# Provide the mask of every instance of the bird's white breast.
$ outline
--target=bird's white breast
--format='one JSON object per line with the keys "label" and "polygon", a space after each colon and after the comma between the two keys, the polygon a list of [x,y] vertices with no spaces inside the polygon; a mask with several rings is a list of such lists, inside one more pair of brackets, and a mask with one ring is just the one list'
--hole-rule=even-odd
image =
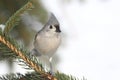
{"label": "bird's white breast", "polygon": [[61,41],[60,36],[61,35],[53,36],[46,36],[40,35],[42,36],[37,36],[36,39],[34,46],[35,46],[35,50],[36,48],[40,54],[49,56],[50,57],[54,54],[58,47]]}

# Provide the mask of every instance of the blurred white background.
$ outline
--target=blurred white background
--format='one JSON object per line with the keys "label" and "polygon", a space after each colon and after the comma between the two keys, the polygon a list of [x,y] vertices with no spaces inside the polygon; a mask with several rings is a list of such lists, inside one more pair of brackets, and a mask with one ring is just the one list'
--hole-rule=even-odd
{"label": "blurred white background", "polygon": [[[120,21],[120,0],[41,0],[44,5],[48,10],[49,11],[54,13],[58,19],[61,25],[61,27],[63,34],[63,43],[59,49],[58,49],[57,53],[59,56],[61,61],[57,67],[59,71],[64,73],[73,75],[81,79],[83,76],[89,80],[120,80],[119,73],[120,75]],[[24,72],[19,69],[18,72]]]}
{"label": "blurred white background", "polygon": [[58,52],[59,57],[60,55],[61,61],[58,67],[60,71],[65,72],[63,73],[71,74],[80,78],[83,76],[89,80],[119,80],[120,78],[119,76],[120,72],[120,21],[120,1],[118,0],[65,0],[42,0],[48,10],[54,13],[58,18],[60,22],[62,30],[65,35],[65,39],[63,39],[64,41],[63,40],[64,47],[60,48]]}

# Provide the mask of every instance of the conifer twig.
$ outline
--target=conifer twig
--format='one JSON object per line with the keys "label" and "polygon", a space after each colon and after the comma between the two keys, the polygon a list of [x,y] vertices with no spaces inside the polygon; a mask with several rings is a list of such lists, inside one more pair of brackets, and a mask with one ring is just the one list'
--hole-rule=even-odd
{"label": "conifer twig", "polygon": [[12,29],[13,27],[17,25],[20,19],[19,20],[19,16],[25,12],[26,11],[32,9],[30,8],[34,8],[33,7],[32,1],[31,3],[30,1],[21,8],[15,12],[16,13],[12,15],[7,21],[5,25],[6,26],[4,30],[4,33],[9,33]]}
{"label": "conifer twig", "polygon": [[31,68],[32,68],[37,72],[41,74],[45,77],[46,77],[51,80],[58,80],[49,74],[44,72],[43,72],[41,67],[40,67],[36,64],[30,60],[20,51],[9,42],[10,41],[5,40],[5,38],[4,37],[0,35],[0,42],[2,42],[4,44],[14,52],[21,58],[28,63]]}

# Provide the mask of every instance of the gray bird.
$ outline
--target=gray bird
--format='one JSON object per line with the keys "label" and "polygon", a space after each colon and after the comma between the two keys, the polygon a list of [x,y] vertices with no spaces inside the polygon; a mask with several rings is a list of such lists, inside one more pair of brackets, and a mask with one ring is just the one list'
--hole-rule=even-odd
{"label": "gray bird", "polygon": [[34,42],[34,49],[32,50],[32,54],[36,56],[46,56],[48,58],[50,65],[50,71],[52,75],[53,73],[52,62],[51,64],[53,54],[55,53],[61,42],[61,38],[60,34],[61,32],[59,23],[55,16],[51,13],[51,16],[48,21],[40,31],[39,30],[35,37]]}

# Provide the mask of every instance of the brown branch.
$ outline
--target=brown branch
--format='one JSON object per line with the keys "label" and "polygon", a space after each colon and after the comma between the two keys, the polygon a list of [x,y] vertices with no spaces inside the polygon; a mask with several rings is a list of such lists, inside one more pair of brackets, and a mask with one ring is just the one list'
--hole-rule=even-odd
{"label": "brown branch", "polygon": [[2,42],[4,44],[14,52],[25,61],[29,64],[29,66],[39,73],[43,75],[42,76],[46,77],[50,80],[58,80],[56,78],[49,74],[42,71],[42,68],[40,67],[36,64],[30,60],[20,51],[15,47],[14,48],[14,44],[13,46],[9,41],[5,40],[5,38],[0,35],[0,42]]}

